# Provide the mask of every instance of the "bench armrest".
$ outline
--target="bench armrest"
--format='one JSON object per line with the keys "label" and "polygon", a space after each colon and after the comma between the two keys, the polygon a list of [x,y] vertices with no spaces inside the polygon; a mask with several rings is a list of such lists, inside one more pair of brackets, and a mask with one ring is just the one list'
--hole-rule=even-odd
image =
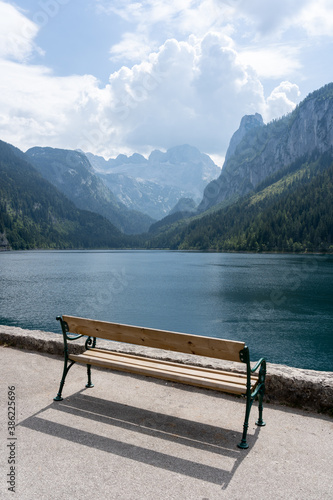
{"label": "bench armrest", "polygon": [[72,340],[76,340],[80,338],[86,336],[82,334],[78,334],[73,336],[69,336],[68,333],[69,332],[67,323],[63,320],[61,316],[57,316],[56,318],[59,322],[60,320],[63,335],[65,344],[67,339],[68,340],[70,341]]}
{"label": "bench armrest", "polygon": [[256,364],[252,369],[251,367],[251,373],[254,373],[259,367],[259,365],[261,370],[263,366],[266,370],[266,362],[265,358],[261,358]]}
{"label": "bench armrest", "polygon": [[263,396],[264,394],[265,388],[266,368],[266,362],[265,358],[261,358],[251,370],[251,373],[254,373],[260,366],[258,381],[254,391],[252,394],[252,398],[254,398],[260,391]]}
{"label": "bench armrest", "polygon": [[83,337],[87,337],[85,344],[85,349],[95,348],[96,344],[96,338],[83,334],[74,334],[68,335],[69,329],[67,322],[63,320],[63,319],[60,315],[56,318],[59,322],[60,320],[63,335],[65,355],[68,355],[68,350],[67,341],[71,341],[79,339]]}
{"label": "bench armrest", "polygon": [[85,335],[81,334],[76,335],[73,337],[68,336],[66,332],[66,336],[67,340],[76,340],[84,336]]}

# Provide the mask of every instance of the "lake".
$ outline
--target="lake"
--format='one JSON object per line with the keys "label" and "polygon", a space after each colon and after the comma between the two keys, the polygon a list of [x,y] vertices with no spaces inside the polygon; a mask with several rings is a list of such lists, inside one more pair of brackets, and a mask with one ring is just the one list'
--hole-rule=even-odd
{"label": "lake", "polygon": [[130,251],[33,251],[0,253],[0,324],[50,331],[60,333],[60,325],[55,319],[57,315],[66,314],[182,332],[245,341],[249,347],[253,361],[264,355],[269,362],[310,369],[333,371],[333,256],[306,255],[234,254],[134,250]]}

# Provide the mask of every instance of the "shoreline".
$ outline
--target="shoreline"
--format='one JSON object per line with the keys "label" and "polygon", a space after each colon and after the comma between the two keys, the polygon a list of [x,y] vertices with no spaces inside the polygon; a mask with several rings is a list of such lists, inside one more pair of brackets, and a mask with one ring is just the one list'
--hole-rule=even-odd
{"label": "shoreline", "polygon": [[232,254],[259,255],[290,255],[297,256],[295,255],[304,256],[333,256],[333,250],[317,251],[310,252],[310,251],[297,252],[283,251],[270,251],[232,250],[201,249],[176,249],[155,247],[157,248],[149,247],[113,247],[107,248],[103,247],[85,248],[40,248],[18,249],[6,248],[0,247],[0,253],[4,252],[13,252],[54,251],[75,251],[126,251],[162,251],[186,253],[209,253]]}
{"label": "shoreline", "polygon": [[[309,370],[274,364],[267,362],[266,394],[264,401],[289,406],[295,408],[327,414],[333,417],[333,372]],[[0,325],[0,344],[5,347],[12,347],[62,357],[63,353],[63,340],[60,334],[38,330],[30,330],[12,326]],[[242,372],[242,365],[237,363],[167,351],[156,349],[149,349],[149,355],[158,359],[181,362],[185,364],[191,364],[234,372]],[[143,349],[138,346],[113,342],[112,349],[119,352],[142,355],[147,355],[147,349]],[[84,339],[70,342],[69,349],[71,353],[81,353],[84,349]],[[99,343],[99,347],[109,348],[111,344],[106,341]]]}

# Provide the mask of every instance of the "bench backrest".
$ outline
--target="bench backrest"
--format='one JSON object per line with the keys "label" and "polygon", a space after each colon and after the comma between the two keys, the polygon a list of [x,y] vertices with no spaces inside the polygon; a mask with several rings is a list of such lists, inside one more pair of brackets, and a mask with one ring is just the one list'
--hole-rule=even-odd
{"label": "bench backrest", "polygon": [[240,362],[239,352],[245,347],[245,343],[241,342],[188,334],[152,329],[148,328],[94,320],[83,318],[63,315],[62,319],[67,323],[69,332],[74,334],[78,334],[115,341],[122,342],[166,350],[211,357],[221,359]]}

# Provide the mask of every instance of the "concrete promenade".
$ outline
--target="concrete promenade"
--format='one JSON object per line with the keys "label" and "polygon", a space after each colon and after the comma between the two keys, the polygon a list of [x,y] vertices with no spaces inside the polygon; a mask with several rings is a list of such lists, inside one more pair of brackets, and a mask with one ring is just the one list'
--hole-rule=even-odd
{"label": "concrete promenade", "polygon": [[[24,349],[0,346],[1,372],[1,454],[0,499],[33,500],[74,499],[169,500],[266,499],[329,500],[333,498],[333,420],[328,416],[266,403],[263,410],[266,427],[257,428],[254,423],[257,417],[257,403],[251,412],[248,442],[250,446],[248,450],[240,450],[235,446],[240,440],[245,408],[244,400],[215,392],[127,374],[93,369],[94,388],[86,390],[86,368],[76,365],[70,371],[65,385],[63,402],[54,402],[53,398],[57,393],[63,365],[62,357]],[[7,427],[7,389],[15,385],[16,421],[16,441],[9,437]],[[15,460],[15,494],[8,490],[7,475],[10,471],[8,460],[12,448]]]}

